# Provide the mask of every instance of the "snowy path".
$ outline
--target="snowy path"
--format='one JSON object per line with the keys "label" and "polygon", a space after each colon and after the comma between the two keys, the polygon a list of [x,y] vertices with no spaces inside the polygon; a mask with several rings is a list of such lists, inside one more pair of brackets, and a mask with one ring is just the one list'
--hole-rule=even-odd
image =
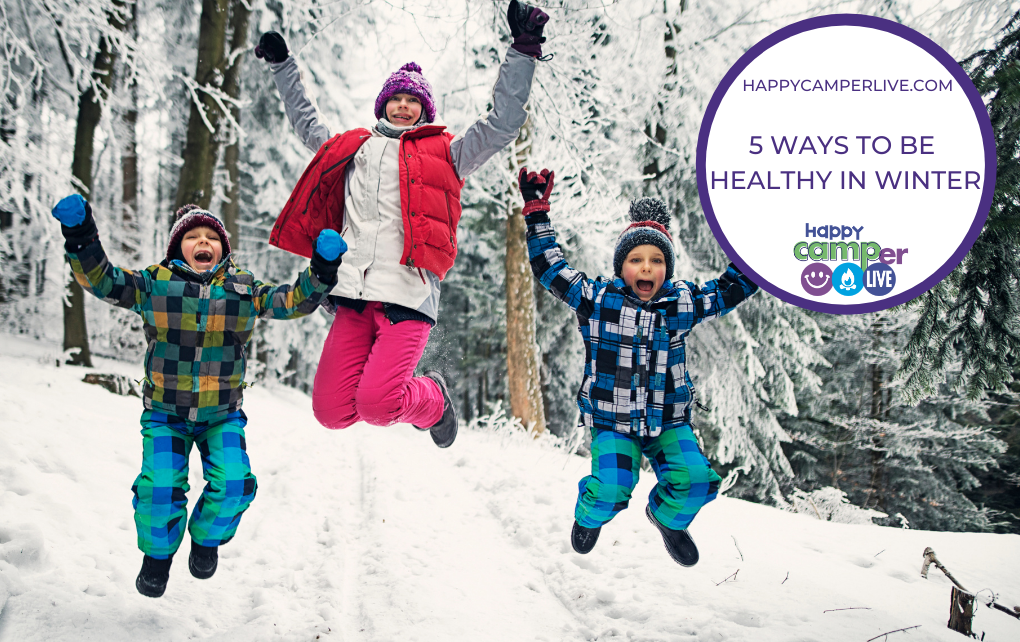
{"label": "snowy path", "polygon": [[[0,391],[0,642],[79,640],[424,640],[644,640],[864,641],[883,632],[916,625],[922,628],[896,634],[902,640],[961,640],[945,627],[950,583],[935,570],[927,582],[918,576],[922,550],[929,545],[968,587],[995,589],[1009,605],[1020,602],[1020,536],[923,532],[834,524],[726,498],[707,506],[691,530],[702,551],[702,563],[688,570],[674,565],[642,511],[653,477],[645,474],[630,508],[605,529],[595,550],[586,557],[571,552],[568,539],[577,480],[586,472],[588,461],[524,438],[463,430],[452,449],[436,449],[427,435],[406,426],[325,431],[314,422],[308,398],[290,389],[257,387],[247,392],[248,445],[260,490],[234,541],[222,548],[220,570],[210,581],[194,580],[186,569],[187,542],[174,565],[166,595],[157,601],[137,595],[132,584],[142,558],[135,546],[129,491],[140,461],[139,402],[80,382],[82,370],[54,367],[56,348],[0,335],[0,368],[5,374]],[[1020,622],[982,607],[974,628],[993,641],[1020,640]],[[103,361],[96,370],[137,376],[137,365]],[[202,486],[198,457],[192,456],[191,499]],[[739,569],[736,580],[718,583]]]}

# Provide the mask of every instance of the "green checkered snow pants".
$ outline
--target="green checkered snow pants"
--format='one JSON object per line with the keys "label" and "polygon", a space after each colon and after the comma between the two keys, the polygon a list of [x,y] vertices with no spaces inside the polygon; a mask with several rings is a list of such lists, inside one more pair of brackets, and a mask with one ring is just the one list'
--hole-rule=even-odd
{"label": "green checkered snow pants", "polygon": [[[192,539],[200,545],[214,547],[228,542],[235,534],[242,514],[253,501],[256,491],[256,478],[252,475],[246,448],[244,428],[248,420],[242,411],[235,411],[221,421],[193,423],[173,415],[147,410],[142,414],[143,460],[142,469],[133,486],[135,518],[139,550],[156,559],[165,559],[173,555],[181,544],[186,522]],[[193,442],[200,451],[206,485],[187,523],[187,503],[189,456]]]}
{"label": "green checkered snow pants", "polygon": [[642,453],[648,458],[658,481],[648,497],[652,514],[662,525],[675,530],[686,529],[703,506],[716,498],[721,479],[704,456],[689,424],[664,428],[657,437],[641,437],[611,430],[592,428],[592,473],[579,481],[579,493],[574,517],[581,526],[592,528],[602,526],[627,507],[638,480]]}

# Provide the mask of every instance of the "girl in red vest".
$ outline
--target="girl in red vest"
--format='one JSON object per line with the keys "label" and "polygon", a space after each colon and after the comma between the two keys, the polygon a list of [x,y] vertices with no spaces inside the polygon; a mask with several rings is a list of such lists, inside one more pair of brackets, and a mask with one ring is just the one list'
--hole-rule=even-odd
{"label": "girl in red vest", "polygon": [[321,356],[313,387],[313,409],[320,424],[339,430],[362,420],[376,426],[404,422],[429,431],[439,448],[451,446],[457,434],[457,415],[442,374],[432,371],[412,377],[438,315],[440,284],[456,258],[461,189],[465,178],[514,140],[527,117],[524,106],[527,102],[548,16],[540,9],[512,0],[506,13],[513,39],[493,89],[493,110],[459,137],[449,133],[437,121],[433,91],[418,65],[409,62],[387,79],[375,103],[376,124],[370,129],[357,129],[331,136],[306,95],[295,60],[290,56],[283,38],[274,32],[264,34],[254,52],[270,64],[292,126],[315,157],[298,183],[271,233],[270,244],[307,257],[319,230],[329,228],[340,231],[348,247],[329,304],[336,315]]}

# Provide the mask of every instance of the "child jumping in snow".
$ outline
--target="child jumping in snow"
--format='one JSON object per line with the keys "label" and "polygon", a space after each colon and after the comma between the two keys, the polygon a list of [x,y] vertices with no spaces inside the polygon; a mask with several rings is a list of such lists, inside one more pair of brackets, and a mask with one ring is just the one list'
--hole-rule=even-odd
{"label": "child jumping in snow", "polygon": [[[248,344],[257,318],[295,319],[315,311],[334,284],[345,245],[335,230],[324,230],[317,238],[310,265],[291,286],[263,284],[234,264],[224,225],[214,215],[191,204],[179,209],[164,261],[137,272],[111,266],[100,242],[90,205],[78,194],[62,198],[51,213],[61,222],[67,256],[78,284],[104,301],[133,311],[142,316],[147,342],[142,416],[143,464],[132,488],[138,546],[145,556],[135,586],[142,595],[159,598],[165,591],[172,559],[183,539],[185,523],[192,538],[188,567],[195,578],[208,579],[216,571],[219,546],[231,540],[257,489],[246,451],[246,415],[241,409]],[[188,461],[193,442],[200,450],[206,487],[187,521]]]}
{"label": "child jumping in snow", "polygon": [[415,63],[406,64],[387,79],[375,102],[376,124],[370,129],[356,129],[333,136],[320,121],[302,86],[297,64],[278,33],[263,34],[255,55],[269,61],[289,119],[308,149],[318,152],[297,185],[271,233],[270,244],[307,257],[312,237],[326,227],[341,231],[350,248],[338,273],[339,281],[330,302],[336,316],[323,349],[313,387],[313,410],[318,421],[329,429],[343,429],[359,421],[382,426],[402,422],[430,432],[439,448],[451,446],[457,434],[457,415],[442,374],[431,370],[422,377],[412,377],[438,316],[440,284],[457,255],[457,226],[461,215],[460,194],[465,178],[515,139],[527,116],[525,109],[548,15],[540,10],[514,0],[506,12],[513,38],[493,91],[493,110],[457,138],[438,123],[432,88]]}
{"label": "child jumping in snow", "polygon": [[627,506],[638,479],[642,453],[648,458],[658,480],[645,511],[650,522],[660,531],[669,555],[682,566],[692,566],[698,562],[698,551],[687,529],[699,510],[716,497],[720,480],[701,451],[690,424],[694,388],[686,367],[685,338],[697,323],[726,314],[758,290],[732,263],[721,277],[700,287],[685,281],[672,281],[675,258],[668,210],[662,201],[645,197],[630,204],[631,224],[619,235],[614,254],[614,279],[590,278],[567,265],[548,217],[553,172],[529,173],[522,168],[518,182],[525,203],[529,257],[534,274],[541,284],[575,311],[586,348],[585,370],[577,401],[584,424],[591,433],[592,473],[580,481],[571,541],[574,551],[585,555],[595,546],[601,527]]}

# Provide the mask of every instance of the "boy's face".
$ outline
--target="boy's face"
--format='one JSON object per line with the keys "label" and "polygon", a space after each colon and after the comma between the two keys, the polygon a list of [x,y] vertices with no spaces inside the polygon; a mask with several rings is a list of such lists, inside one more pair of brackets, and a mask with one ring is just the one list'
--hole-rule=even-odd
{"label": "boy's face", "polygon": [[198,226],[186,232],[181,242],[181,252],[186,263],[197,272],[204,272],[212,269],[222,260],[222,242],[217,232],[208,226]]}
{"label": "boy's face", "polygon": [[658,292],[665,280],[666,268],[665,258],[662,251],[654,245],[646,244],[637,247],[630,251],[623,263],[621,271],[621,277],[624,281],[642,301],[649,301]]}
{"label": "boy's face", "polygon": [[391,124],[399,126],[409,126],[417,123],[421,115],[422,107],[420,100],[415,96],[409,94],[399,93],[393,95],[386,103],[385,111],[387,119]]}

